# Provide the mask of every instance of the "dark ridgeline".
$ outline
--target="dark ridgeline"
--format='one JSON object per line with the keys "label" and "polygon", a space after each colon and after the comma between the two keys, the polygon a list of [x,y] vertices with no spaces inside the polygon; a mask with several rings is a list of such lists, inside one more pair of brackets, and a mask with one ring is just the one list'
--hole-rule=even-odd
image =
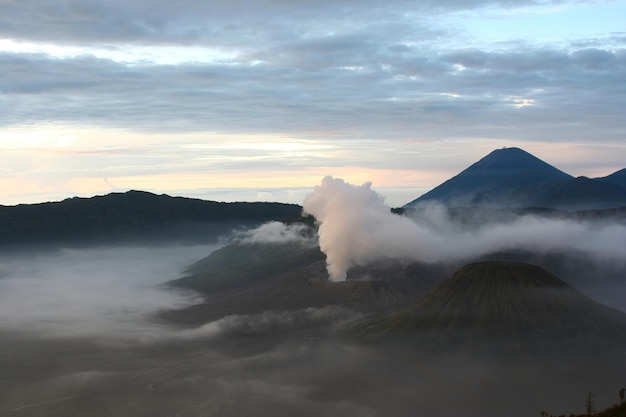
{"label": "dark ridgeline", "polygon": [[623,187],[626,187],[626,168],[625,168],[616,172],[605,177],[597,178],[598,181],[609,183]]}
{"label": "dark ridgeline", "polygon": [[359,330],[364,337],[378,342],[397,341],[411,344],[419,348],[439,350],[483,351],[493,353],[525,354],[542,353],[589,353],[596,354],[602,349],[626,349],[626,314],[602,305],[580,293],[558,278],[538,266],[518,262],[486,261],[467,265],[411,306],[390,314],[369,318],[359,324]]}
{"label": "dark ridgeline", "polygon": [[413,208],[422,206],[426,203],[437,202],[449,207],[477,207],[510,208],[536,207],[565,210],[583,210],[622,207],[626,206],[626,168],[606,177],[593,179],[582,177],[576,178],[552,166],[519,148],[503,148],[492,152],[457,175],[425,194],[405,205],[404,208]]}
{"label": "dark ridgeline", "polygon": [[302,208],[293,204],[254,202],[226,203],[156,194],[140,191],[129,191],[88,198],[72,198],[57,202],[11,206],[0,206],[0,244],[13,244],[32,245],[52,243],[74,244],[113,243],[123,241],[145,241],[164,240],[172,242],[179,240],[212,240],[219,233],[226,233],[236,226],[253,226],[272,220],[283,220],[299,216]]}

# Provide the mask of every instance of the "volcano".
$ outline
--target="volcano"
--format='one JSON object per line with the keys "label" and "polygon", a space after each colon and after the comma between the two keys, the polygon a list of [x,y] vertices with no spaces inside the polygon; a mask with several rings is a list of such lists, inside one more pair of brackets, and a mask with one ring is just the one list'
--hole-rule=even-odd
{"label": "volcano", "polygon": [[447,205],[456,206],[514,206],[523,201],[531,189],[541,185],[552,184],[574,178],[570,175],[561,171],[527,152],[519,148],[512,147],[495,150],[457,175],[417,199],[410,202],[404,207],[413,207],[425,202],[434,201]]}
{"label": "volcano", "polygon": [[403,208],[418,208],[435,202],[451,207],[527,208],[531,207],[564,210],[581,210],[613,208],[626,206],[626,169],[602,178],[574,177],[562,171],[521,149],[513,147],[495,150],[457,175],[416,199],[406,204]]}
{"label": "volcano", "polygon": [[391,339],[409,339],[426,348],[493,348],[515,352],[562,351],[594,351],[599,348],[626,348],[626,314],[599,304],[576,290],[554,275],[535,265],[515,262],[489,261],[470,264],[457,271],[452,277],[432,290],[416,303],[402,310],[365,321],[363,327],[368,334],[378,340]]}

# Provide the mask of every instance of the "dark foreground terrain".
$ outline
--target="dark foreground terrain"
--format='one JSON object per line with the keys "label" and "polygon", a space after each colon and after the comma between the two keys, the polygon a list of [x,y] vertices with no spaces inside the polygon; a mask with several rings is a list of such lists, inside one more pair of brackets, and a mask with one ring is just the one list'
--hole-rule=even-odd
{"label": "dark foreground terrain", "polygon": [[584,413],[584,398],[590,390],[596,393],[595,404],[599,409],[617,403],[617,393],[626,371],[624,356],[589,358],[583,361],[564,358],[561,362],[521,361],[481,358],[459,355],[427,355],[413,351],[377,348],[333,341],[311,333],[298,337],[297,333],[289,337],[265,337],[235,336],[134,343],[109,346],[87,340],[34,340],[4,333],[0,364],[2,371],[0,382],[0,416],[298,416],[495,416],[535,416],[544,410],[554,413]]}

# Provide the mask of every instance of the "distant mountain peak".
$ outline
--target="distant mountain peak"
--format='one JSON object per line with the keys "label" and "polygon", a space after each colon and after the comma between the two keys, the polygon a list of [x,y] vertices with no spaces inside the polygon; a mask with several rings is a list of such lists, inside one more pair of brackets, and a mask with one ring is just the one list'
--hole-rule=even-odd
{"label": "distant mountain peak", "polygon": [[523,169],[527,169],[532,166],[537,166],[555,168],[521,148],[513,147],[508,148],[501,148],[493,151],[473,165],[475,167],[488,168],[501,167],[509,169],[514,168]]}
{"label": "distant mountain peak", "polygon": [[429,192],[404,206],[414,207],[426,202],[436,201],[449,206],[488,206],[495,207],[518,206],[523,204],[532,188],[541,185],[555,183],[573,178],[572,176],[562,171],[521,149],[516,147],[496,149],[460,173]]}

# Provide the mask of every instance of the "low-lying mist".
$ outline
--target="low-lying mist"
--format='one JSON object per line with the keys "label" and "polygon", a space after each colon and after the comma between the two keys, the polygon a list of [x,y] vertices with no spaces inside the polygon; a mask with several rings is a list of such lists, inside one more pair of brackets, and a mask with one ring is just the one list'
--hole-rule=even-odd
{"label": "low-lying mist", "polygon": [[482,219],[483,227],[469,229],[451,221],[444,207],[430,206],[418,220],[392,214],[381,196],[371,189],[371,183],[355,186],[328,176],[303,202],[304,211],[315,216],[319,223],[319,242],[321,250],[326,254],[329,274],[332,280],[344,280],[349,268],[355,265],[363,265],[379,259],[392,258],[408,259],[425,262],[435,262],[474,258],[497,251],[514,250],[531,250],[537,252],[548,252],[562,250],[579,251],[607,259],[623,259],[626,243],[626,226],[621,224],[596,224],[523,215],[511,223],[492,223],[487,219]]}
{"label": "low-lying mist", "polygon": [[[285,311],[270,306],[261,314],[229,316],[194,327],[157,320],[156,311],[183,307],[212,300],[162,284],[181,276],[185,268],[217,249],[219,245],[160,247],[120,246],[5,253],[0,256],[0,370],[0,416],[190,416],[424,416],[428,417],[506,415],[511,417],[540,415],[543,410],[554,415],[584,412],[584,399],[592,390],[598,409],[618,402],[618,389],[625,384],[626,358],[618,351],[614,356],[547,359],[478,357],[468,353],[429,354],[397,346],[359,342],[341,332],[343,327],[364,315],[338,305]],[[544,263],[565,255],[566,273],[580,273],[575,282],[600,298],[604,296],[615,305],[624,302],[626,230],[623,225],[579,222],[525,215],[509,221],[483,219],[471,226],[455,221],[444,208],[431,206],[414,219],[392,214],[368,183],[357,187],[329,177],[305,199],[304,209],[319,221],[318,234],[302,225],[270,223],[232,238],[242,243],[306,242],[319,245],[326,255],[330,277],[340,281],[351,267],[389,258],[426,262],[473,260],[502,250],[528,252]]]}
{"label": "low-lying mist", "polygon": [[42,337],[100,337],[104,340],[136,338],[153,333],[159,327],[149,319],[156,310],[181,307],[199,301],[197,294],[165,288],[162,284],[180,276],[182,270],[196,260],[216,249],[217,245],[199,246],[119,247],[96,247],[81,249],[56,249],[27,252],[14,252],[0,256],[0,330],[25,333]]}
{"label": "low-lying mist", "polygon": [[[197,302],[196,295],[172,290],[159,284],[176,277],[187,265],[211,252],[216,246],[163,247],[153,248],[132,247],[75,249],[3,256],[0,283],[0,331],[4,341],[0,354],[0,416],[65,416],[69,415],[138,417],[171,416],[347,416],[402,416],[426,415],[430,417],[502,415],[519,417],[546,412],[582,412],[586,393],[594,390],[598,407],[612,404],[626,364],[622,357],[593,359],[589,362],[520,363],[461,354],[432,355],[388,346],[367,346],[338,337],[335,331],[361,315],[341,307],[310,308],[293,311],[270,311],[257,315],[231,316],[193,328],[154,322],[150,314],[160,309],[175,308]],[[276,237],[277,224],[248,234],[262,240],[265,231]],[[277,234],[295,240],[302,230],[290,228]]]}
{"label": "low-lying mist", "polygon": [[582,363],[577,361],[554,363],[499,360],[460,354],[432,355],[398,349],[358,345],[321,338],[263,334],[253,337],[235,335],[229,338],[182,340],[167,345],[143,344],[123,348],[40,341],[36,348],[26,345],[0,357],[3,373],[0,379],[0,415],[64,417],[68,415],[138,417],[171,416],[289,417],[294,416],[338,416],[405,417],[420,415],[432,417],[504,415],[512,417],[524,417],[546,411],[554,415],[565,413],[582,413],[587,392],[594,391],[596,407],[606,407],[617,401],[617,391],[623,382],[624,362],[613,363],[605,358]]}

